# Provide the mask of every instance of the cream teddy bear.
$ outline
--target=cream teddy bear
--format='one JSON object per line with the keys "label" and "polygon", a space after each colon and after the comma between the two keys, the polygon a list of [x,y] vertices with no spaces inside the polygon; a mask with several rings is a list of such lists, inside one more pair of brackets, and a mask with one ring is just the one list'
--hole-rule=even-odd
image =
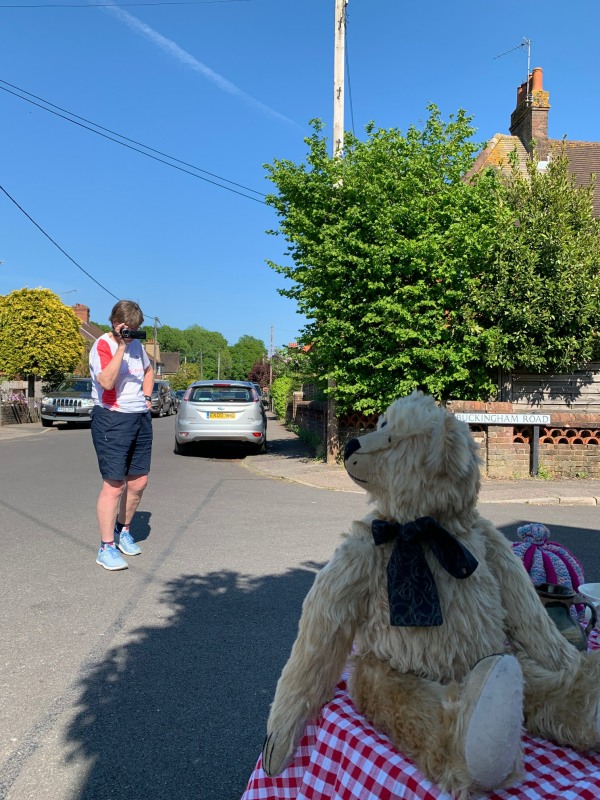
{"label": "cream teddy bear", "polygon": [[289,765],[306,722],[317,717],[322,704],[328,702],[349,659],[349,691],[358,710],[441,788],[459,798],[512,783],[520,776],[522,724],[531,733],[577,749],[600,747],[600,653],[579,653],[560,633],[547,614],[520,559],[512,551],[509,541],[476,511],[480,477],[477,447],[467,426],[428,397],[418,392],[394,402],[380,419],[376,430],[348,443],[344,456],[346,470],[353,480],[367,490],[374,511],[363,520],[355,521],[305,599],[297,639],[278,683],[268,720],[262,759],[263,769],[272,776]]}

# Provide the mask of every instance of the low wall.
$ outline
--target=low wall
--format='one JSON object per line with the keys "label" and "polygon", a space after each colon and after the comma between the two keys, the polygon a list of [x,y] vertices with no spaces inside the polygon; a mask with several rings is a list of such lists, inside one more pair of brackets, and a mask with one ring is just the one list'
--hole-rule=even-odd
{"label": "low wall", "polygon": [[34,407],[30,409],[27,403],[15,402],[0,402],[0,425],[9,425],[31,423],[39,422],[40,418],[38,409]]}
{"label": "low wall", "polygon": [[[600,479],[600,414],[582,411],[574,412],[559,411],[550,413],[550,423],[538,427],[538,475],[546,477],[585,478]],[[515,479],[529,477],[531,469],[534,428],[533,424],[489,424],[469,423],[472,434],[479,445],[483,464],[483,474],[488,478]],[[327,427],[327,405],[321,401],[303,401],[298,392],[288,407],[288,419],[292,420],[300,427],[317,435],[325,444]],[[454,413],[478,412],[488,414],[545,414],[545,409],[518,406],[508,403],[493,403],[454,401],[448,404],[448,410]],[[339,416],[338,422],[340,453],[348,439],[361,435],[376,427],[378,415],[366,416],[357,412]]]}

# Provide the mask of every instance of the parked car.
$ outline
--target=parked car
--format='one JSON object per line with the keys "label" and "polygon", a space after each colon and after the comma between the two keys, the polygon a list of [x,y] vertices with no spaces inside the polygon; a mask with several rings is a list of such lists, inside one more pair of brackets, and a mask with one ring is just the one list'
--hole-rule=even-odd
{"label": "parked car", "polygon": [[252,384],[255,388],[259,395],[262,404],[264,408],[268,408],[269,402],[268,398],[264,392],[260,384],[252,382]]}
{"label": "parked car", "polygon": [[177,390],[175,393],[179,401],[181,401],[183,398],[185,394],[186,390],[184,389],[182,390]]}
{"label": "parked car", "polygon": [[187,389],[181,402],[175,425],[175,452],[182,455],[191,442],[240,442],[247,443],[255,453],[265,452],[267,436],[267,422],[266,415],[258,394],[252,383],[244,381],[228,381],[214,380],[196,382]]}
{"label": "parked car", "polygon": [[172,389],[170,393],[171,395],[171,413],[177,413],[179,408],[180,402],[180,396],[179,398],[178,393],[173,390]]}
{"label": "parked car", "polygon": [[82,377],[65,379],[56,390],[51,391],[41,399],[41,423],[43,427],[51,427],[55,421],[65,421],[71,423],[91,423],[91,411],[94,405],[92,398],[92,382],[91,378]]}
{"label": "parked car", "polygon": [[155,380],[152,393],[151,406],[151,412],[152,416],[162,417],[174,413],[171,395],[171,388],[169,383],[164,380]]}

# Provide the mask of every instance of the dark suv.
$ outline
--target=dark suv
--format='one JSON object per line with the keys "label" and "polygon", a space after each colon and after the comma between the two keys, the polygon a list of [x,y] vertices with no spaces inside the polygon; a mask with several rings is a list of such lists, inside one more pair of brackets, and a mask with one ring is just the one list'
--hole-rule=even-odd
{"label": "dark suv", "polygon": [[94,405],[92,398],[92,382],[91,378],[82,377],[65,379],[58,388],[50,391],[41,400],[41,426],[50,427],[56,421],[65,421],[71,423],[91,423],[90,413]]}
{"label": "dark suv", "polygon": [[162,380],[156,380],[153,387],[151,405],[151,415],[161,417],[175,413],[171,395],[171,388],[169,382]]}

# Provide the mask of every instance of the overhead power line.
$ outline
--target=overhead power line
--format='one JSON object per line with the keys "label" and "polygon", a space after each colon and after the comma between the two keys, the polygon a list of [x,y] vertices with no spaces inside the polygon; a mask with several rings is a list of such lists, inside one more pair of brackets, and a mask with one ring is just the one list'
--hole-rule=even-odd
{"label": "overhead power line", "polygon": [[[203,169],[144,144],[76,114],[4,80],[0,79],[0,89],[10,94],[58,117],[147,157],[223,189],[262,204],[266,204],[264,200],[265,194],[256,190]],[[259,196],[253,197],[216,181],[231,184]],[[196,173],[199,172],[217,179],[212,180]],[[189,167],[197,172],[193,172],[183,167]],[[140,146],[146,150],[139,150]]]}
{"label": "overhead power line", "polygon": [[[81,271],[103,290],[117,300],[121,299],[103,285],[86,270],[61,247],[30,215],[9,193],[1,184],[0,189],[9,199],[33,224],[47,239]],[[144,314],[144,316],[153,317],[156,315]]]}
{"label": "overhead power line", "polygon": [[124,7],[147,6],[195,5],[240,2],[250,2],[250,0],[174,0],[170,2],[167,0],[159,0],[155,2],[119,3],[88,3],[84,4],[72,3],[26,4],[0,4],[0,8],[9,8],[14,9],[19,8],[82,8],[105,7]]}

